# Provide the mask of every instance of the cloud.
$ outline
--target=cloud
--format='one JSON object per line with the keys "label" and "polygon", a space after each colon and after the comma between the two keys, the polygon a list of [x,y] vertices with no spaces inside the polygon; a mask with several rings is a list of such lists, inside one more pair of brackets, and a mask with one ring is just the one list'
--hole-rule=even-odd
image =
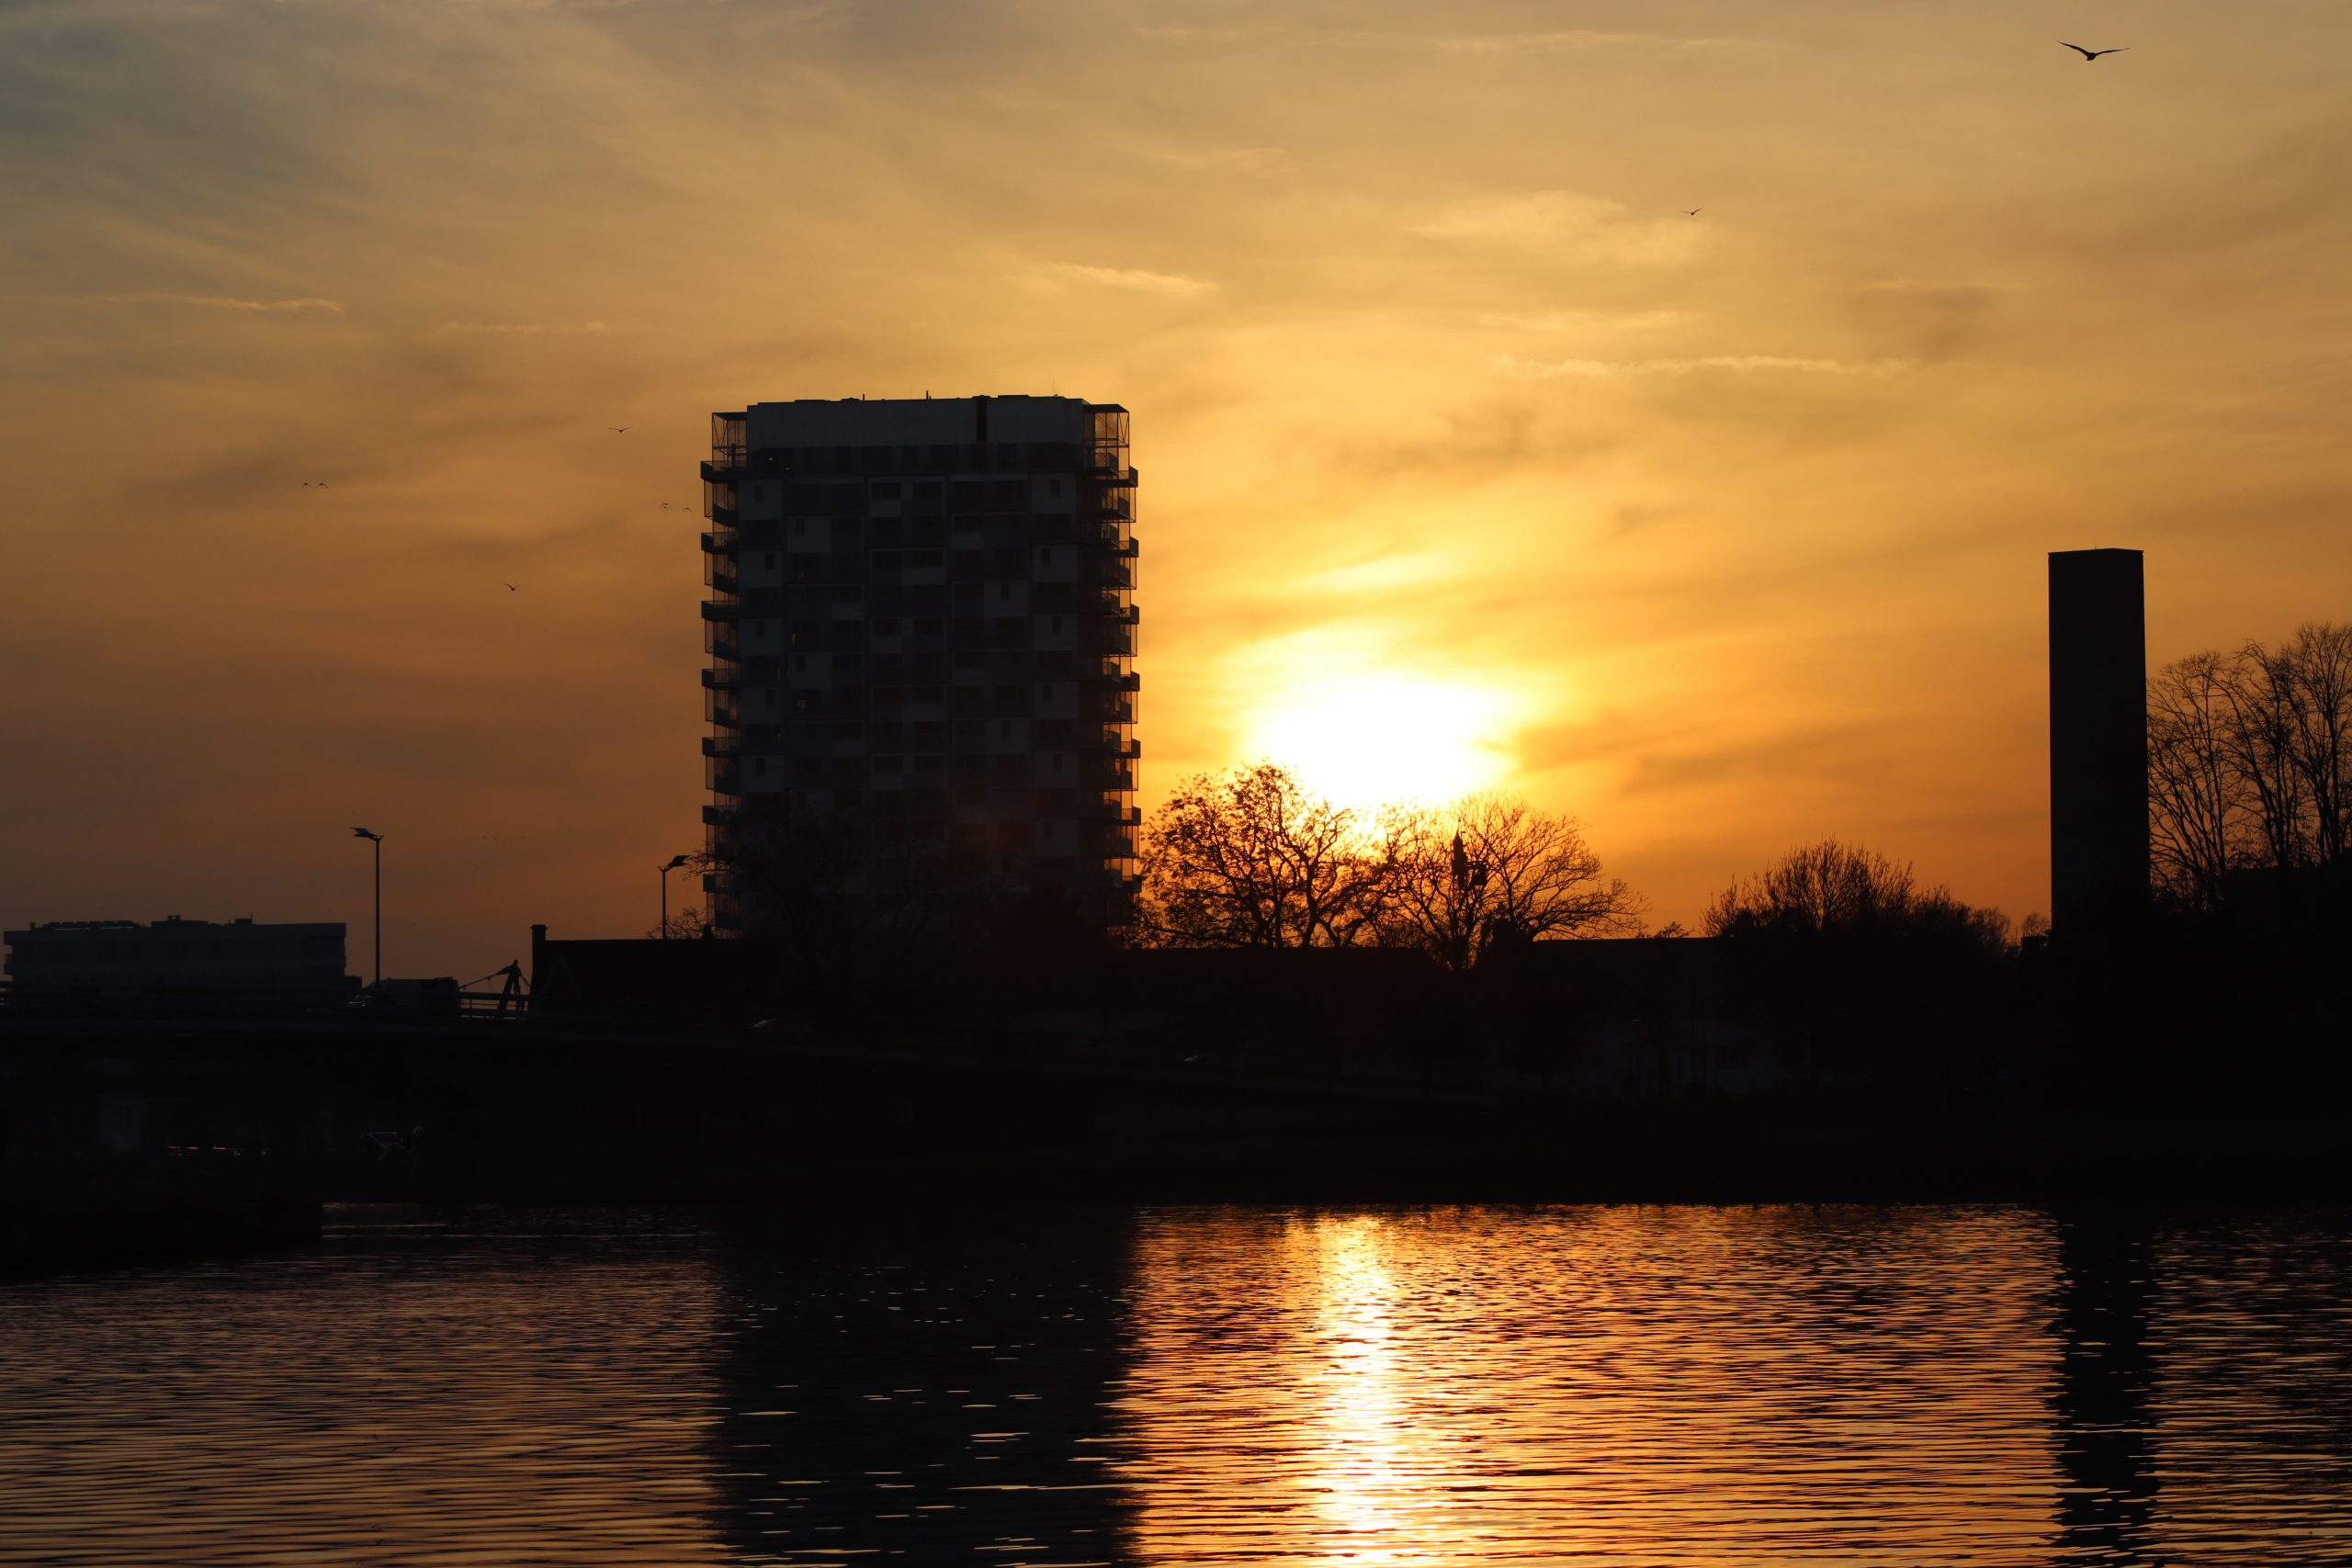
{"label": "cloud", "polygon": [[1262,176],[1288,172],[1295,162],[1285,148],[1269,147],[1229,147],[1192,150],[1172,148],[1143,149],[1142,156],[1182,170],[1196,172],[1229,172]]}
{"label": "cloud", "polygon": [[175,305],[260,313],[296,313],[317,312],[341,316],[348,313],[345,305],[334,299],[311,297],[261,300],[222,296],[204,296],[155,291],[132,291],[95,297],[104,302]]}
{"label": "cloud", "polygon": [[1148,293],[1173,299],[1197,299],[1215,292],[1218,286],[1213,281],[1185,276],[1138,269],[1108,267],[1074,264],[1051,264],[1035,268],[1035,277],[1051,288],[1076,284]]}
{"label": "cloud", "polygon": [[1680,376],[1715,369],[1743,374],[1770,371],[1886,377],[1912,369],[1910,361],[1893,359],[1851,363],[1834,359],[1767,355],[1723,355],[1627,361],[1572,359],[1548,363],[1526,360],[1507,354],[1495,356],[1491,363],[1497,372],[1524,379],[1545,380],[1570,378],[1600,378],[1635,376]]}
{"label": "cloud", "polygon": [[1991,287],[1973,285],[1937,285],[1906,280],[1887,280],[1869,284],[1852,291],[1847,302],[1874,344],[1918,359],[1945,359],[1964,352],[1980,341],[2003,291]]}
{"label": "cloud", "polygon": [[1647,265],[1676,264],[1691,259],[1705,242],[1705,230],[1680,214],[1640,219],[1614,199],[1565,190],[1546,189],[1487,196],[1457,202],[1409,227],[1409,231],[1425,239],[1452,243],[1545,250],[1587,258]]}
{"label": "cloud", "polygon": [[1430,41],[1446,53],[1476,55],[1546,52],[1577,52],[1603,48],[1631,46],[1662,46],[1673,49],[1759,49],[1772,46],[1765,39],[1729,36],[1678,37],[1654,33],[1574,29],[1536,32],[1506,32],[1441,35]]}
{"label": "cloud", "polygon": [[1679,310],[1653,310],[1637,311],[1573,310],[1530,313],[1487,312],[1477,317],[1479,325],[1537,333],[1554,333],[1661,328],[1684,324],[1693,319],[1690,312]]}
{"label": "cloud", "polygon": [[434,335],[581,335],[605,333],[613,329],[601,321],[575,322],[484,322],[445,321],[434,329]]}

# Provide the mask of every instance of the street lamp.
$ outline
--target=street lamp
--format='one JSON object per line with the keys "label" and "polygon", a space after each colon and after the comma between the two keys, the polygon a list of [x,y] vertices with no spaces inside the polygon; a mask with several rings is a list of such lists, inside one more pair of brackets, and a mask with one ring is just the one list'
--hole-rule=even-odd
{"label": "street lamp", "polygon": [[672,934],[668,926],[667,916],[666,884],[668,874],[672,871],[690,863],[693,858],[690,854],[682,853],[675,856],[660,867],[662,894],[662,920],[659,928],[662,939],[666,940]]}
{"label": "street lamp", "polygon": [[356,836],[371,840],[374,847],[374,913],[373,923],[374,951],[374,983],[380,987],[381,975],[381,845],[384,835],[356,826],[352,830]]}

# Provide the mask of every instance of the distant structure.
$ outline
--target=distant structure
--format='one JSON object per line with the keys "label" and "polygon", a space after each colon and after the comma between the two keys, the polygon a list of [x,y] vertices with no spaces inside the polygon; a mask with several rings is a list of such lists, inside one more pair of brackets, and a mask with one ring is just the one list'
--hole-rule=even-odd
{"label": "distant structure", "polygon": [[2150,841],[2143,554],[2136,549],[2056,551],[2049,556],[2049,642],[2052,930],[2062,941],[2111,926],[2145,902],[2149,890]]}
{"label": "distant structure", "polygon": [[4,932],[10,951],[4,968],[17,986],[109,989],[160,987],[345,988],[357,983],[345,975],[345,927],[340,922],[261,924],[246,917],[220,923],[170,917],[149,925],[129,920],[57,921]]}
{"label": "distant structure", "polygon": [[707,768],[710,917],[721,931],[758,925],[763,891],[741,871],[801,833],[817,835],[854,865],[918,864],[958,852],[1018,892],[1060,894],[1080,919],[1105,928],[1123,919],[1136,891],[1136,647],[1135,494],[1125,409],[1062,397],[1004,396],[948,399],[795,400],[716,413],[705,488]]}

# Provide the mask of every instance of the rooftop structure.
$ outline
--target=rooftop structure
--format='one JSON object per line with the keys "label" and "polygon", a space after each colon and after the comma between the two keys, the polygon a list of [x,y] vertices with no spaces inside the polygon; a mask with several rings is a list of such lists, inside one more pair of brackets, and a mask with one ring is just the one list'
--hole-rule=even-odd
{"label": "rooftop structure", "polygon": [[1012,891],[1062,894],[1086,920],[1106,928],[1123,919],[1135,892],[1136,745],[1135,470],[1128,463],[1126,411],[1070,398],[1015,396],[883,400],[795,400],[715,414],[705,482],[707,785],[712,919],[723,931],[756,927],[791,890],[748,873],[799,836],[820,835],[854,866],[982,863]]}
{"label": "rooftop structure", "polygon": [[257,923],[248,917],[219,923],[171,916],[149,925],[129,920],[55,921],[5,932],[9,953],[5,967],[14,984],[29,987],[63,986],[110,988],[131,987],[345,987],[355,983],[345,976],[345,926],[342,922]]}

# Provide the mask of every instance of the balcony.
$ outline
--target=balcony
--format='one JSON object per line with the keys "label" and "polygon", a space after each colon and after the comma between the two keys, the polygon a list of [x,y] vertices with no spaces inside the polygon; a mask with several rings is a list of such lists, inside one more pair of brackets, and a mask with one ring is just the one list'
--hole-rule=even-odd
{"label": "balcony", "polygon": [[718,827],[729,827],[741,823],[742,814],[740,808],[706,804],[701,809],[701,819],[705,826]]}
{"label": "balcony", "polygon": [[741,775],[736,762],[713,758],[706,758],[706,786],[714,795],[733,796],[740,794]]}
{"label": "balcony", "polygon": [[710,600],[703,602],[701,608],[702,618],[707,622],[732,622],[741,618],[742,608],[739,601],[731,599],[720,600]]}
{"label": "balcony", "polygon": [[706,720],[717,726],[732,728],[741,723],[738,705],[732,694],[714,689],[706,689]]}
{"label": "balcony", "polygon": [[735,759],[743,749],[742,738],[737,735],[715,735],[703,737],[701,750],[707,759]]}
{"label": "balcony", "polygon": [[743,472],[746,460],[745,447],[740,446],[714,447],[714,457],[703,461],[700,466],[701,477],[706,483],[729,484]]}
{"label": "balcony", "polygon": [[717,555],[731,554],[742,546],[741,530],[731,528],[701,533],[700,536],[701,547],[707,554]]}
{"label": "balcony", "polygon": [[706,689],[716,691],[737,689],[743,682],[741,669],[730,665],[725,668],[706,668],[702,672],[702,683]]}

